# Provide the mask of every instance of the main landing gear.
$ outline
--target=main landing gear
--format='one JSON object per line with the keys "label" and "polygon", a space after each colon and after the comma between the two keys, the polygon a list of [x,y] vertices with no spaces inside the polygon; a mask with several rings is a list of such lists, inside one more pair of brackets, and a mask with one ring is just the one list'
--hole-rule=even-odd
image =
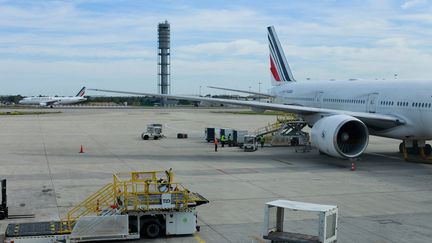
{"label": "main landing gear", "polygon": [[426,144],[425,141],[419,140],[405,140],[399,144],[399,152],[404,154],[404,158],[406,161],[410,160],[408,156],[409,155],[420,155],[422,159],[426,160],[432,153],[432,147],[430,144]]}

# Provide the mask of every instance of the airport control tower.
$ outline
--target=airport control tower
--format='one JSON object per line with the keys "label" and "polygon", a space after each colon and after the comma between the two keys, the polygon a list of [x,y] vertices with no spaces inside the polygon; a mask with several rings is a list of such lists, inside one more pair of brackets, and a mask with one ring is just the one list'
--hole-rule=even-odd
{"label": "airport control tower", "polygon": [[[167,20],[164,22],[158,24],[158,73],[159,77],[158,84],[158,89],[160,94],[171,94],[170,83],[170,25]],[[161,105],[166,106],[167,104],[167,99],[161,100]]]}

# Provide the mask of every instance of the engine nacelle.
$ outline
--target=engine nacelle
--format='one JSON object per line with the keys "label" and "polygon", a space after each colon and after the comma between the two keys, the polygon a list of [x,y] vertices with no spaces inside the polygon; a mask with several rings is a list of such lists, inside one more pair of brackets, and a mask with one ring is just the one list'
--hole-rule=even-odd
{"label": "engine nacelle", "polygon": [[311,133],[312,141],[313,145],[319,149],[322,152],[335,157],[346,158],[355,158],[362,154],[365,150],[368,144],[369,134],[366,125],[358,119],[354,117],[346,115],[330,115],[332,116],[325,117],[319,120],[313,125]]}

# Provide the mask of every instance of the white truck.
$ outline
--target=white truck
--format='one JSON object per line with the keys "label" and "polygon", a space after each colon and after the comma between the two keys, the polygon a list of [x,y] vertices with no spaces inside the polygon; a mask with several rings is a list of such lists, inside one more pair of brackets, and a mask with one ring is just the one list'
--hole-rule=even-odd
{"label": "white truck", "polygon": [[11,243],[24,243],[81,242],[138,239],[142,237],[153,238],[163,235],[186,235],[198,232],[196,207],[209,201],[197,193],[191,192],[178,183],[172,183],[173,173],[170,171],[134,172],[125,174],[115,173],[113,182],[105,186],[72,209],[68,211],[68,217],[59,221],[20,223],[10,223],[0,228],[0,242]]}
{"label": "white truck", "polygon": [[143,140],[147,140],[152,139],[157,140],[163,137],[162,128],[162,124],[148,124],[147,126],[147,130],[141,134],[141,136]]}

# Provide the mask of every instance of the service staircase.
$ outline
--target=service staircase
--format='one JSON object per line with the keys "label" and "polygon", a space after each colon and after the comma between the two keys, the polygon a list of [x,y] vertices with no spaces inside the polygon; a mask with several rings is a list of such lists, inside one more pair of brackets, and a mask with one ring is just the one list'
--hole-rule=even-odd
{"label": "service staircase", "polygon": [[290,141],[287,141],[282,138],[292,135],[296,135],[307,136],[309,135],[301,130],[306,126],[305,121],[299,118],[294,114],[289,113],[282,115],[278,115],[275,123],[266,125],[268,126],[260,128],[255,131],[255,136],[259,137],[260,136],[264,136],[265,142],[267,144],[271,144],[272,146],[276,146],[291,145]]}
{"label": "service staircase", "polygon": [[[113,182],[106,185],[70,210],[69,210],[66,218],[61,221],[60,233],[70,233],[78,219],[85,216],[105,216],[123,214],[132,211],[171,210],[180,210],[201,205],[209,202],[201,194],[191,192],[180,184],[172,182],[173,174],[170,170],[166,171],[135,172],[113,174]],[[88,222],[88,227],[91,228],[93,224],[98,223],[97,219]]]}

